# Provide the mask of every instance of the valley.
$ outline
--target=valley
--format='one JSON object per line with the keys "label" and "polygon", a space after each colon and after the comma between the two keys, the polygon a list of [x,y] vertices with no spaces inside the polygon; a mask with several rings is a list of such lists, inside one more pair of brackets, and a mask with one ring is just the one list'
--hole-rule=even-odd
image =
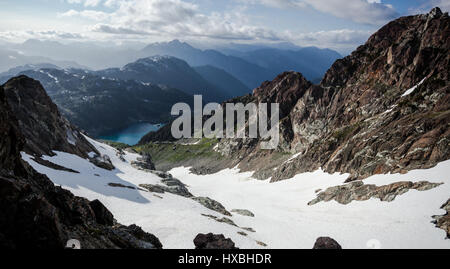
{"label": "valley", "polygon": [[[313,248],[350,249],[450,249],[450,89],[448,68],[450,64],[450,16],[437,7],[424,14],[401,16],[384,25],[345,58],[334,50],[298,46],[288,43],[272,43],[266,46],[237,44],[220,49],[200,49],[178,40],[149,43],[145,47],[123,50],[119,46],[114,50],[48,41],[30,40],[20,44],[6,44],[7,53],[19,49],[23,50],[3,65],[11,68],[0,75],[0,247],[9,248],[63,249],[75,239],[83,249],[309,249]],[[201,125],[215,117],[232,132],[248,134],[253,126],[275,125],[277,132],[264,136],[259,129],[257,137],[220,136],[223,129],[214,124],[211,137],[190,138],[197,131],[186,127],[188,137],[176,138],[172,130],[174,103],[189,108],[194,107],[194,95],[201,95],[205,104],[212,101],[223,110],[227,105],[253,105],[257,110],[271,103],[269,116],[276,110],[277,118],[259,118],[258,122],[243,109],[242,121],[224,114],[196,114],[183,125]],[[278,142],[269,150],[262,145],[273,139]],[[39,56],[31,56],[33,48],[39,48]],[[79,56],[74,63],[75,50]]]}

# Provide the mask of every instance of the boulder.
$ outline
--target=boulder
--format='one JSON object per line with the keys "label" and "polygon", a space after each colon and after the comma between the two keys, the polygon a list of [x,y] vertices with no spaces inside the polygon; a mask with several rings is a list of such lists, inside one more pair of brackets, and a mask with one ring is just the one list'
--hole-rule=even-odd
{"label": "boulder", "polygon": [[225,238],[223,234],[218,235],[216,234],[209,233],[207,234],[199,234],[195,237],[194,242],[196,249],[236,249],[235,244],[231,239],[227,238]]}
{"label": "boulder", "polygon": [[155,170],[155,166],[150,155],[145,153],[140,157],[137,158],[136,161],[132,161],[131,164],[131,165],[137,169],[142,170]]}
{"label": "boulder", "polygon": [[231,211],[231,212],[239,214],[245,216],[252,217],[256,216],[250,211],[245,209],[234,209],[232,210]]}
{"label": "boulder", "polygon": [[316,241],[314,245],[313,249],[342,249],[338,242],[333,239],[329,237],[319,237]]}
{"label": "boulder", "polygon": [[220,213],[227,216],[232,216],[230,212],[228,212],[222,204],[208,197],[194,197],[192,199],[198,202],[207,208]]}

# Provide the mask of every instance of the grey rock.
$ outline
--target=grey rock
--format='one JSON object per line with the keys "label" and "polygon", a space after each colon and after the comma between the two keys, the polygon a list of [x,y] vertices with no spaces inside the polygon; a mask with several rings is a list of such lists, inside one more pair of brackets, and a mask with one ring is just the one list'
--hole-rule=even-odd
{"label": "grey rock", "polygon": [[197,250],[198,249],[236,249],[235,244],[231,239],[227,238],[225,238],[223,234],[218,235],[210,233],[208,234],[198,234],[194,240],[194,244]]}
{"label": "grey rock", "polygon": [[94,157],[90,158],[89,157],[89,161],[98,167],[105,169],[110,171],[115,169],[115,168],[111,161],[109,156],[105,155],[100,155],[96,154]]}
{"label": "grey rock", "polygon": [[228,212],[222,204],[208,197],[193,197],[192,199],[198,202],[207,208],[220,213],[227,216],[232,216],[230,212]]}
{"label": "grey rock", "polygon": [[253,217],[255,216],[251,211],[244,209],[232,209],[231,212],[239,214],[245,216]]}
{"label": "grey rock", "polygon": [[333,239],[329,237],[319,237],[316,241],[314,245],[313,249],[342,249],[338,242]]}
{"label": "grey rock", "polygon": [[168,179],[164,179],[160,181],[166,185],[166,186],[161,185],[145,184],[140,184],[139,186],[151,192],[161,193],[165,193],[166,192],[185,197],[190,198],[194,196],[189,192],[189,191],[185,185],[180,181],[177,179],[172,178]]}
{"label": "grey rock", "polygon": [[155,166],[150,155],[149,154],[145,154],[140,157],[138,157],[136,161],[132,161],[131,164],[131,165],[137,169],[144,170],[155,170]]}
{"label": "grey rock", "polygon": [[218,222],[224,223],[234,226],[239,227],[230,219],[225,217],[221,218],[216,217],[216,216],[204,214],[201,215],[204,216],[214,220]]}
{"label": "grey rock", "polygon": [[405,193],[412,189],[423,191],[429,190],[438,187],[444,183],[431,183],[426,181],[422,181],[414,183],[410,182],[398,182],[387,185],[378,186],[371,184],[365,184],[361,181],[355,181],[344,185],[331,187],[319,193],[316,198],[309,202],[308,205],[313,205],[322,201],[326,202],[334,200],[341,204],[347,204],[353,201],[364,201],[374,197],[386,202],[392,202],[396,197]]}

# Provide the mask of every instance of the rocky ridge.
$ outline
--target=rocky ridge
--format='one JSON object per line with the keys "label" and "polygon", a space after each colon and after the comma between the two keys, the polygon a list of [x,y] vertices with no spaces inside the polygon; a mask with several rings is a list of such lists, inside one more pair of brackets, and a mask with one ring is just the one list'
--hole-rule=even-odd
{"label": "rocky ridge", "polygon": [[[2,138],[0,144],[0,247],[11,249],[33,248],[38,249],[64,249],[68,240],[75,239],[79,241],[82,248],[161,248],[162,246],[158,239],[154,236],[145,232],[140,228],[134,225],[128,226],[121,225],[115,222],[110,212],[98,201],[90,202],[56,186],[44,175],[38,173],[22,160],[20,153],[24,148],[33,149],[22,132],[23,128],[20,123],[14,116],[18,114],[8,104],[4,88],[0,86],[0,134]],[[34,97],[36,105],[43,101],[39,99],[39,91]],[[25,78],[19,78],[13,83],[19,83]],[[54,114],[47,117],[55,118]],[[24,81],[31,84],[33,81]],[[31,114],[30,118],[36,116]]]}
{"label": "rocky ridge", "polygon": [[[254,176],[261,179],[271,178],[272,182],[290,178],[299,173],[313,171],[320,168],[329,173],[339,172],[351,174],[348,181],[365,178],[374,174],[403,173],[409,170],[432,167],[450,157],[450,92],[448,67],[450,63],[450,17],[436,8],[427,14],[403,17],[389,23],[371,36],[367,42],[348,56],[335,62],[318,86],[307,81],[300,73],[286,72],[269,82],[265,82],[250,95],[234,99],[228,102],[280,103],[280,144],[276,150],[268,151],[260,150],[260,141],[256,139],[221,139],[214,149],[233,161],[228,165],[232,167],[238,164],[242,171],[256,171]],[[280,153],[286,156],[277,157]]]}
{"label": "rocky ridge", "polygon": [[410,182],[398,182],[387,185],[379,186],[372,184],[364,184],[363,181],[355,181],[350,183],[343,185],[328,188],[324,191],[320,192],[315,199],[309,202],[308,205],[313,205],[322,201],[327,202],[333,200],[341,204],[347,204],[353,201],[361,201],[368,200],[373,197],[388,202],[394,201],[396,197],[405,193],[411,190],[426,191],[438,187],[444,183],[431,183],[426,181],[422,181],[414,183]]}
{"label": "rocky ridge", "polygon": [[44,161],[40,158],[44,155],[51,156],[55,155],[54,151],[60,151],[76,155],[82,158],[88,159],[97,166],[108,170],[115,169],[107,156],[102,156],[87,140],[79,129],[75,127],[65,118],[60,113],[57,107],[52,101],[39,81],[34,80],[25,76],[20,76],[11,79],[3,85],[6,100],[18,122],[18,127],[24,136],[26,142],[23,150],[27,153],[34,156],[42,164],[46,165]]}
{"label": "rocky ridge", "polygon": [[[271,178],[272,182],[290,178],[299,173],[315,171],[320,168],[329,173],[337,172],[350,174],[348,181],[363,179],[375,174],[404,173],[408,170],[430,168],[450,157],[450,92],[448,67],[450,63],[450,19],[447,13],[442,13],[438,7],[427,14],[402,17],[387,24],[369,38],[367,42],[345,58],[337,60],[328,71],[319,85],[313,85],[298,72],[286,72],[254,89],[252,94],[232,99],[226,103],[280,103],[280,143],[276,150],[260,150],[260,139],[221,139],[209,150],[222,154],[223,159],[214,158],[208,162],[201,158],[191,158],[184,161],[196,173],[213,173],[225,168],[238,166],[242,171],[256,171],[253,176],[260,179]],[[169,124],[156,133],[150,133],[141,140],[142,145],[159,141],[172,141]],[[171,168],[165,161],[164,168]],[[178,167],[184,163],[177,162]]]}

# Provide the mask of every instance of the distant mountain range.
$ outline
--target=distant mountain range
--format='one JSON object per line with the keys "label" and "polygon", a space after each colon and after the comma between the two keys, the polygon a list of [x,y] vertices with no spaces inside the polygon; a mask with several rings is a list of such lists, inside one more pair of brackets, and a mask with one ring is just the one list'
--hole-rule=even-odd
{"label": "distant mountain range", "polygon": [[327,49],[320,49],[312,47],[308,48],[300,48],[297,50],[286,50],[274,48],[260,48],[259,50],[257,45],[253,51],[251,46],[239,47],[242,50],[228,50],[229,56],[216,50],[201,50],[193,47],[186,43],[176,40],[169,42],[150,44],[142,50],[145,55],[169,55],[183,59],[193,66],[198,66],[209,65],[221,68],[237,78],[250,88],[256,88],[264,81],[273,79],[278,73],[288,70],[298,71],[305,75],[308,79],[319,81],[327,70],[335,60],[341,58],[340,54],[334,51]]}
{"label": "distant mountain range", "polygon": [[[1,45],[7,53],[0,52],[3,59],[9,59],[0,63],[0,72],[21,65],[41,63],[51,63],[64,68],[69,67],[98,70],[114,67],[118,68],[142,58],[146,58],[159,55],[166,55],[175,57],[183,60],[193,67],[205,66],[207,65],[222,69],[244,83],[246,87],[252,89],[258,87],[264,81],[271,80],[282,71],[291,70],[303,73],[310,80],[319,81],[327,70],[335,60],[342,57],[336,52],[331,50],[314,48],[302,48],[290,43],[282,43],[274,45],[257,44],[253,45],[241,44],[231,44],[212,49],[202,50],[194,47],[187,43],[176,40],[170,42],[154,43],[148,45],[141,49],[120,46],[110,47],[86,43],[62,44],[58,42],[36,40],[32,39],[20,44]],[[12,62],[12,57],[18,58]]]}
{"label": "distant mountain range", "polygon": [[229,52],[234,56],[239,57],[249,62],[270,70],[272,77],[276,77],[279,74],[285,71],[291,71],[302,70],[300,72],[307,78],[315,83],[319,83],[323,75],[335,61],[341,57],[341,55],[335,51],[327,49],[321,49],[314,47],[308,47],[295,50],[284,50],[273,48],[266,48],[250,51],[243,52],[239,51]]}
{"label": "distant mountain range", "polygon": [[[179,90],[147,83],[143,83],[132,80],[123,80],[101,77],[91,71],[72,69],[68,70],[50,69],[40,69],[24,71],[19,73],[40,81],[50,97],[58,106],[61,112],[65,116],[73,123],[86,131],[93,136],[99,136],[105,133],[121,129],[135,123],[143,121],[157,123],[168,121],[170,117],[170,110],[173,104],[179,102],[185,102],[190,104],[192,100],[191,96]],[[4,77],[0,79],[1,83],[8,79]]]}
{"label": "distant mountain range", "polygon": [[23,54],[21,50],[16,50],[0,48],[0,58],[2,59],[0,62],[0,72],[3,72],[15,67],[27,65],[34,65],[39,64],[46,63],[64,68],[76,68],[89,69],[88,67],[81,65],[74,61],[64,60],[55,60],[51,58],[43,56],[35,56],[27,55]]}
{"label": "distant mountain range", "polygon": [[[160,84],[179,89],[190,95],[199,94],[203,95],[204,99],[208,101],[222,101],[234,96],[228,93],[215,84],[215,80],[207,80],[198,73],[184,61],[174,57],[166,56],[154,56],[152,57],[140,59],[121,68],[112,68],[95,72],[99,76],[124,80],[133,80],[145,83]],[[235,97],[249,92],[249,88],[245,88],[241,91],[236,93]],[[223,81],[222,87],[228,89],[227,81]]]}
{"label": "distant mountain range", "polygon": [[173,104],[180,102],[192,103],[194,94],[202,94],[204,102],[221,102],[236,96],[248,94],[251,90],[237,79],[223,70],[210,66],[205,66],[193,68],[184,61],[170,56],[155,56],[138,60],[122,67],[95,71],[80,69],[64,69],[52,64],[45,63],[41,64],[19,66],[0,74],[0,83],[4,83],[14,76],[19,75],[25,75],[40,81],[53,101],[57,104],[64,115],[72,122],[88,132],[91,136],[98,136],[127,126],[142,121],[158,123],[170,120],[170,110]]}

